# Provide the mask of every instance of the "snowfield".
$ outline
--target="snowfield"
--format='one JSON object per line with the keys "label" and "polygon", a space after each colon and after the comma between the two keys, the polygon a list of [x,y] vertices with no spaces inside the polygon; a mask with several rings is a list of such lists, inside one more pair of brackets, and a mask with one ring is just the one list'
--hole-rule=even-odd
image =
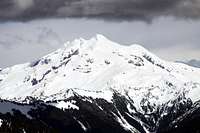
{"label": "snowfield", "polygon": [[[112,103],[113,92],[117,91],[121,94],[129,97],[134,101],[134,105],[138,110],[142,112],[140,104],[146,99],[153,106],[158,106],[166,103],[170,100],[174,100],[179,96],[183,94],[194,102],[200,100],[200,69],[192,67],[179,63],[165,61],[159,58],[141,46],[135,44],[128,46],[121,45],[111,41],[102,35],[98,35],[88,40],[80,38],[70,42],[66,42],[63,47],[39,59],[34,62],[17,65],[4,69],[0,69],[0,98],[13,101],[21,102],[28,96],[47,101],[51,99],[56,100],[64,99],[71,96],[70,89],[82,96],[91,97],[95,99],[98,98],[102,98],[111,103]],[[79,109],[75,104],[66,102],[62,102],[55,104],[56,107],[63,108],[70,108]]]}

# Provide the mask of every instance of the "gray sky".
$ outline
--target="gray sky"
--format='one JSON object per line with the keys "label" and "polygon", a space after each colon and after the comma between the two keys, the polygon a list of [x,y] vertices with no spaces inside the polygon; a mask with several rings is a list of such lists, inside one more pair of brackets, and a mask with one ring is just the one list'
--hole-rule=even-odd
{"label": "gray sky", "polygon": [[173,16],[181,18],[189,18],[196,19],[200,17],[200,0],[0,0],[0,20],[22,20],[26,21],[31,19],[55,17],[75,17],[79,18],[81,17],[94,18],[116,20],[142,20],[149,21],[157,17],[162,16]]}
{"label": "gray sky", "polygon": [[126,45],[135,43],[140,44],[162,58],[169,60],[179,60],[200,59],[200,18],[200,0],[119,0],[59,0],[55,1],[51,0],[0,0],[0,67],[4,67],[16,64],[34,60],[62,46],[65,41],[81,37],[89,38],[98,33],[104,35],[110,39],[119,43]]}

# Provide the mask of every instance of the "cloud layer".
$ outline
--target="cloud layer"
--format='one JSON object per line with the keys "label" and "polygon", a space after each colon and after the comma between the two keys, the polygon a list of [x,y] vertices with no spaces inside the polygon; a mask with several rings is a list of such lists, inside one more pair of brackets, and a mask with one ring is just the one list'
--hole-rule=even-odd
{"label": "cloud layer", "polygon": [[27,21],[28,20],[45,18],[66,17],[76,17],[80,18],[81,17],[102,19],[109,20],[139,20],[150,21],[155,18],[161,16],[173,16],[178,18],[182,18],[199,19],[200,17],[200,0],[0,0],[0,20],[6,21],[9,20],[23,20]]}

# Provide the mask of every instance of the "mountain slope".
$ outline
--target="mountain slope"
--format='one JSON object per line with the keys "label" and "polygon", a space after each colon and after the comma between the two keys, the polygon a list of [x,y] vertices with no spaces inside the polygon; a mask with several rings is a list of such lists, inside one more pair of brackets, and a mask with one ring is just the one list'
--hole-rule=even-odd
{"label": "mountain slope", "polygon": [[[25,115],[27,120],[31,118],[35,118],[33,110],[38,110],[38,114],[42,113],[47,116],[44,112],[49,109],[61,109],[61,114],[65,115],[68,128],[77,128],[76,124],[81,125],[80,132],[84,131],[93,132],[103,128],[108,130],[98,132],[107,132],[117,129],[117,125],[121,125],[121,132],[166,132],[174,126],[168,127],[169,124],[194,108],[199,109],[194,105],[198,104],[200,91],[200,69],[191,67],[180,63],[167,62],[157,57],[139,45],[124,46],[113,42],[101,35],[97,35],[89,40],[79,39],[65,43],[64,47],[31,63],[27,63],[0,70],[0,96],[2,100],[2,106],[10,104],[20,104],[16,108]],[[55,127],[55,131],[62,132],[61,128],[67,128],[65,126],[59,128],[54,124],[48,122],[47,126]],[[37,117],[37,119],[46,123],[48,118]],[[5,116],[6,111],[2,112],[3,119],[8,120],[8,116]],[[21,106],[25,105],[30,106],[27,110],[25,106],[25,113]],[[73,121],[74,125],[69,126],[67,120]],[[12,107],[10,107],[7,112],[13,112]],[[100,123],[93,124],[97,118]],[[25,125],[24,130],[29,130]],[[86,124],[80,124],[82,120]],[[44,107],[43,111],[40,110]]]}

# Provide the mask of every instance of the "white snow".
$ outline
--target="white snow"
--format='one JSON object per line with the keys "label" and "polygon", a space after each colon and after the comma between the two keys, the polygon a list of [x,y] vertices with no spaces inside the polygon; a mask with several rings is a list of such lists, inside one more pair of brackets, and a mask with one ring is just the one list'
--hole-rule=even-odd
{"label": "white snow", "polygon": [[62,101],[61,101],[57,103],[53,103],[50,105],[53,105],[57,107],[57,108],[64,109],[72,109],[79,110],[79,107],[75,105],[75,101],[71,100],[73,101],[66,101],[68,102]]}
{"label": "white snow", "polygon": [[87,131],[87,128],[83,125],[85,124],[81,123],[78,119],[77,121],[81,126],[84,131]]}
{"label": "white snow", "polygon": [[132,108],[131,110],[131,105],[129,104],[127,104],[127,108],[130,113],[136,113]]}
{"label": "white snow", "polygon": [[[67,90],[71,89],[80,95],[95,98],[102,98],[112,103],[113,90],[120,92],[123,96],[127,91],[129,96],[134,102],[136,108],[140,111],[140,104],[142,99],[147,98],[151,105],[157,105],[165,103],[176,98],[182,93],[186,93],[186,97],[192,98],[193,102],[200,100],[200,69],[191,67],[180,63],[175,63],[162,60],[141,46],[136,44],[128,46],[121,45],[111,41],[102,35],[98,35],[88,40],[80,38],[70,42],[65,43],[63,47],[43,57],[39,60],[38,64],[34,66],[27,63],[3,69],[0,73],[0,98],[9,100],[14,98],[23,100],[27,96],[32,96],[41,99],[47,98],[45,100],[52,99],[57,100],[69,97],[73,95],[72,93],[66,94]],[[76,105],[66,102],[59,102],[56,106],[60,108],[72,108],[77,109]],[[147,60],[145,56],[151,57],[151,61]],[[37,81],[33,86],[34,79]],[[140,66],[135,65],[140,63]]]}
{"label": "white snow", "polygon": [[3,121],[4,120],[0,119],[0,128],[2,126],[3,122]]}
{"label": "white snow", "polygon": [[124,129],[132,132],[133,133],[139,132],[136,130],[138,129],[136,129],[127,122],[125,118],[121,115],[119,111],[118,110],[119,117],[115,114],[113,112],[113,116],[114,115],[116,119]]}

